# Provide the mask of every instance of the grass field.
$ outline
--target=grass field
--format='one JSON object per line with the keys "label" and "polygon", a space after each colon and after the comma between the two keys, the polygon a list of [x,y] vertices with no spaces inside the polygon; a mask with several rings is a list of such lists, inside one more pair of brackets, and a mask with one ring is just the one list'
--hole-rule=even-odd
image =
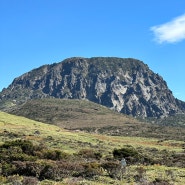
{"label": "grass field", "polygon": [[[78,152],[84,149],[94,150],[102,154],[101,161],[108,157],[112,157],[112,152],[115,148],[120,149],[127,145],[131,146],[136,149],[141,155],[150,156],[155,162],[155,164],[149,165],[138,164],[136,165],[132,164],[128,166],[126,171],[122,179],[116,179],[108,177],[106,173],[93,179],[84,179],[68,177],[63,179],[61,182],[56,182],[49,180],[43,180],[41,184],[72,184],[72,182],[78,184],[134,184],[137,176],[140,180],[139,183],[143,185],[145,181],[150,182],[156,179],[162,182],[163,181],[173,184],[185,184],[185,167],[178,163],[183,163],[184,157],[177,160],[177,156],[184,153],[184,141],[174,140],[163,140],[155,138],[136,137],[116,136],[94,133],[88,133],[77,130],[67,130],[60,127],[35,121],[22,117],[16,116],[2,112],[0,112],[0,143],[2,144],[9,141],[20,139],[29,140],[36,145],[43,144],[49,149],[57,149],[67,153],[67,154],[75,156]],[[168,158],[169,159],[174,160],[174,163],[169,165],[163,165],[161,161]],[[4,184],[8,183],[7,178],[1,176],[1,180]],[[22,177],[18,176],[15,178],[19,179]],[[172,157],[176,155],[176,159]],[[156,162],[160,161],[158,165]]]}

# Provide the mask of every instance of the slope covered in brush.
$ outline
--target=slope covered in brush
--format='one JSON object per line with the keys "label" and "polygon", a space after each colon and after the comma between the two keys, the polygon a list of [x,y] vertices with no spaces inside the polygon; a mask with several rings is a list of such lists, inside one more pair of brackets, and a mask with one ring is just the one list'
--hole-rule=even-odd
{"label": "slope covered in brush", "polygon": [[[73,130],[79,130],[94,133],[98,133],[117,136],[125,136],[154,138],[167,139],[174,139],[183,141],[185,138],[185,129],[182,124],[178,123],[181,121],[175,121],[176,117],[172,120],[168,119],[152,119],[152,123],[140,121],[130,116],[125,115],[109,109],[108,108],[92,102],[85,100],[77,100],[59,99],[51,98],[49,99],[46,98],[42,99],[30,100],[23,104],[13,109],[14,110],[9,111],[10,113],[29,118],[33,120],[40,121],[45,123],[52,124],[56,125],[62,128]],[[183,116],[181,120],[182,122]]]}

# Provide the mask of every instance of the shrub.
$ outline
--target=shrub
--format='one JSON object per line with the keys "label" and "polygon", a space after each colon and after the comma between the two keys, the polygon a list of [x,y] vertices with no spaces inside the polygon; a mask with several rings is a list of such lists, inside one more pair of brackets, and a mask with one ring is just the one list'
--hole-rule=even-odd
{"label": "shrub", "polygon": [[0,151],[0,161],[5,161],[11,163],[9,162],[16,161],[35,161],[37,157],[29,155],[25,153],[23,153],[22,149],[20,147],[16,146],[10,146],[7,148],[2,148],[1,146]]}
{"label": "shrub", "polygon": [[34,177],[24,177],[23,182],[22,180],[22,185],[38,185],[39,183],[38,179]]}
{"label": "shrub", "polygon": [[39,178],[40,180],[49,179],[57,181],[58,180],[62,180],[61,170],[60,170],[56,164],[46,164],[40,174]]}
{"label": "shrub", "polygon": [[17,169],[13,172],[16,174],[22,175],[24,176],[28,176],[39,177],[41,172],[43,168],[43,164],[36,162],[28,162],[30,161],[26,162],[17,161],[13,163],[16,168]]}
{"label": "shrub", "polygon": [[12,176],[7,177],[7,184],[16,185],[22,185],[22,181],[21,183],[22,179],[19,175],[14,175]]}
{"label": "shrub", "polygon": [[15,147],[22,149],[22,152],[29,155],[33,155],[34,147],[32,143],[33,142],[31,142],[27,140],[17,140],[13,141],[6,141],[2,146],[1,144],[0,148],[3,148],[8,149],[14,147],[12,148],[17,148]]}
{"label": "shrub", "polygon": [[80,162],[74,161],[59,161],[57,162],[58,170],[60,170],[60,175],[61,173],[62,178],[71,177],[78,177],[82,175],[84,171],[84,167]]}
{"label": "shrub", "polygon": [[144,183],[145,179],[146,171],[144,168],[145,167],[139,166],[141,167],[138,167],[135,169],[137,173],[134,177],[137,183],[138,182]]}
{"label": "shrub", "polygon": [[86,163],[82,165],[84,168],[83,174],[80,174],[84,177],[89,177],[87,178],[92,177],[97,175],[101,175],[101,173],[102,173],[100,168],[100,164],[99,164],[95,162],[89,162],[91,163]]}
{"label": "shrub", "polygon": [[16,167],[12,164],[4,162],[2,162],[1,165],[2,165],[1,168],[1,173],[2,175],[7,176],[14,174],[14,173],[16,169]]}
{"label": "shrub", "polygon": [[56,160],[66,159],[70,156],[64,152],[63,152],[59,150],[46,150],[48,151],[43,152],[43,158],[47,159]]}
{"label": "shrub", "polygon": [[101,166],[103,169],[107,171],[108,175],[112,178],[119,178],[119,175],[121,167],[118,161],[107,161],[103,163],[102,162]]}
{"label": "shrub", "polygon": [[82,157],[87,159],[92,158],[90,159],[95,159],[99,160],[102,156],[103,155],[99,152],[97,152],[91,149],[83,149],[79,151],[78,155]]}
{"label": "shrub", "polygon": [[119,149],[115,149],[113,150],[113,154],[114,158],[121,160],[123,158],[125,158],[126,159],[128,163],[132,164],[138,162],[139,162],[139,159],[140,161],[142,157],[140,155],[136,149],[129,145],[128,145],[123,148]]}

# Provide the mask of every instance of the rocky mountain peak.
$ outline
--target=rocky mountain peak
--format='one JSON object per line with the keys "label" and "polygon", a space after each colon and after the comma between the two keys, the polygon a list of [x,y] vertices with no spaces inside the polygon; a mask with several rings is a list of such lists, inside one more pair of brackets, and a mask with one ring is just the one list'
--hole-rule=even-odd
{"label": "rocky mountain peak", "polygon": [[185,103],[179,100],[175,99],[172,93],[168,88],[166,82],[157,74],[151,71],[147,65],[140,61],[135,59],[129,58],[101,57],[86,58],[78,57],[65,59],[64,61],[50,65],[45,65],[26,73],[15,79],[11,85],[0,93],[1,109],[7,108],[7,104],[10,106],[14,104],[20,104],[30,99],[48,97],[71,99],[86,99],[93,102],[101,104],[119,112],[139,117],[164,117],[173,114],[185,112]]}

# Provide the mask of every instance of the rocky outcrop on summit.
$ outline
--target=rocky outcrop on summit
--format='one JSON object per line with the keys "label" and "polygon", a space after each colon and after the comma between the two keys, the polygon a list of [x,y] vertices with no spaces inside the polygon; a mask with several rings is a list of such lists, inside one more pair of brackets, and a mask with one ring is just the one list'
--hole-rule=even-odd
{"label": "rocky outcrop on summit", "polygon": [[70,58],[58,63],[50,65],[45,65],[39,68],[33,70],[15,79],[11,85],[0,93],[0,100],[2,105],[13,104],[22,103],[29,99],[48,97],[71,99],[86,99],[103,105],[122,113],[139,117],[163,117],[174,114],[185,112],[185,103],[179,100],[175,99],[171,92],[168,88],[166,83],[161,77],[150,70],[149,67],[139,60],[129,58],[125,59],[121,58],[105,57],[97,57],[93,58]]}

